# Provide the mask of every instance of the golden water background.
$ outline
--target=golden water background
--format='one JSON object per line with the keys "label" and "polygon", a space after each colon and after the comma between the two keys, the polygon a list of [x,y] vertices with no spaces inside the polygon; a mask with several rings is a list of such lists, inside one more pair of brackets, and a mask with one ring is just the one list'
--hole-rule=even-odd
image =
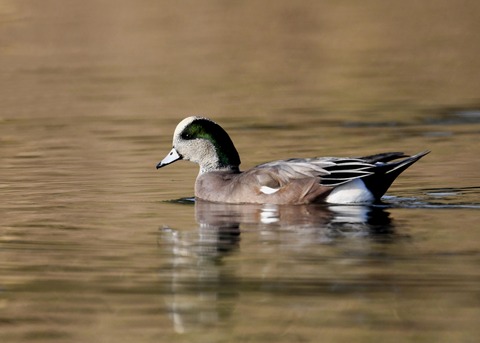
{"label": "golden water background", "polygon": [[[201,1],[66,1],[0,0],[0,342],[410,342],[477,342],[480,336],[479,242],[480,132],[480,3],[476,1]],[[182,161],[156,172],[155,165],[170,150],[172,130],[183,117],[193,114],[209,115],[227,129],[239,150],[244,168],[269,160],[324,155],[357,156],[386,151],[418,152],[429,148],[433,152],[405,172],[389,190],[386,208],[244,207],[169,202],[176,199],[192,196],[197,167]]]}

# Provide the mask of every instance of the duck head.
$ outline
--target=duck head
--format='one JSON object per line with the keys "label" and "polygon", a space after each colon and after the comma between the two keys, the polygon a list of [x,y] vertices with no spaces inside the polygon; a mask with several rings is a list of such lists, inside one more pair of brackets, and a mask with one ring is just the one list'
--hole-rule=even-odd
{"label": "duck head", "polygon": [[173,139],[173,148],[162,161],[157,164],[156,168],[158,169],[182,159],[197,163],[200,167],[200,173],[217,170],[239,170],[240,160],[238,153],[230,137],[222,127],[213,121],[207,118],[195,116],[191,116],[181,121],[177,126],[174,132]]}

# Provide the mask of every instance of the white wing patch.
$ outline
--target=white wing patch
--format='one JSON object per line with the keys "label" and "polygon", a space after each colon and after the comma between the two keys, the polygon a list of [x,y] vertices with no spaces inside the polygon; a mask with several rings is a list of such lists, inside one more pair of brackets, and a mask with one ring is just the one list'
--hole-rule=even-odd
{"label": "white wing patch", "polygon": [[260,191],[265,194],[270,195],[275,193],[281,189],[279,188],[273,188],[266,186],[262,186],[261,188],[260,186]]}

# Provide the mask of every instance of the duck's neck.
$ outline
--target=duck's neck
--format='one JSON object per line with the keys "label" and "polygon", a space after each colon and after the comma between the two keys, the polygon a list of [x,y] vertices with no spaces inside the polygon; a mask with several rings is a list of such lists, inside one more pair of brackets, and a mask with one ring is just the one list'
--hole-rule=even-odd
{"label": "duck's neck", "polygon": [[200,165],[200,174],[213,171],[229,171],[238,172],[240,163],[241,163],[239,155],[233,143],[228,135],[223,131],[218,131],[216,135],[209,134],[202,137],[203,139],[200,153],[189,159]]}
{"label": "duck's neck", "polygon": [[236,173],[240,172],[239,166],[228,165],[226,166],[219,164],[203,164],[205,165],[200,165],[200,168],[199,175],[209,172],[215,171],[219,171]]}
{"label": "duck's neck", "polygon": [[240,160],[239,155],[232,142],[231,144],[224,144],[221,146],[215,144],[216,156],[217,154],[216,164],[215,168],[223,170],[223,169],[232,170],[239,170]]}
{"label": "duck's neck", "polygon": [[200,166],[200,175],[206,172],[217,171],[224,171],[237,172],[239,171],[240,159],[239,155],[231,141],[227,141],[228,144],[223,144],[221,145],[215,142],[210,146],[209,153],[205,154],[204,158],[201,158],[198,162]]}

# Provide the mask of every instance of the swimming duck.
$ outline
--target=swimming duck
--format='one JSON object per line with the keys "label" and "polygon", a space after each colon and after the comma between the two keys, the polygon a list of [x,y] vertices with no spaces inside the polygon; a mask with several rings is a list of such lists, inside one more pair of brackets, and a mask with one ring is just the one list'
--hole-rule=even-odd
{"label": "swimming duck", "polygon": [[295,158],[264,163],[245,171],[239,171],[240,157],[230,137],[222,127],[208,118],[192,116],[182,120],[176,127],[173,137],[173,148],[163,160],[156,165],[157,170],[178,160],[187,160],[199,164],[200,170],[195,183],[195,197],[212,202],[233,203],[285,204],[334,203],[343,204],[368,203],[379,201],[399,174],[430,151],[425,151],[409,157],[401,152],[390,152],[355,158],[324,157],[306,158]]}

